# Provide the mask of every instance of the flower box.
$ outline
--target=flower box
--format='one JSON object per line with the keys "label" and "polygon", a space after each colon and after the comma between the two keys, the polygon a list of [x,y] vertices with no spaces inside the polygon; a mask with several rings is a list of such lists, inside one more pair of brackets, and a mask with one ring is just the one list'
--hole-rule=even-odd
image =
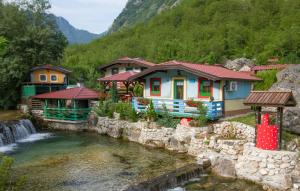
{"label": "flower box", "polygon": [[150,100],[145,98],[138,98],[138,100],[137,100],[140,105],[144,105],[145,106],[150,104]]}

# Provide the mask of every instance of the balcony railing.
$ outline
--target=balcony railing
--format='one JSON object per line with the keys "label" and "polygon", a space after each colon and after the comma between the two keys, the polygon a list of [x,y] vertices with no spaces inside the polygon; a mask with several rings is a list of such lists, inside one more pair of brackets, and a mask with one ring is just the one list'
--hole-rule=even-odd
{"label": "balcony railing", "polygon": [[[158,113],[163,111],[163,105],[165,105],[170,114],[175,117],[195,117],[199,116],[199,112],[197,108],[195,107],[191,107],[186,104],[184,100],[177,100],[157,99],[151,99],[153,103],[156,112],[158,112]],[[207,108],[207,118],[212,119],[210,120],[215,120],[220,118],[223,117],[223,109],[224,103],[221,101],[216,101],[212,102],[203,102],[204,106],[208,107]],[[147,106],[140,103],[139,104],[138,98],[134,97],[132,101],[133,106],[137,112],[142,112],[146,111]]]}
{"label": "balcony railing", "polygon": [[83,121],[87,120],[88,117],[91,110],[90,108],[51,108],[46,108],[45,106],[44,111],[44,117],[47,119],[63,120],[70,121]]}

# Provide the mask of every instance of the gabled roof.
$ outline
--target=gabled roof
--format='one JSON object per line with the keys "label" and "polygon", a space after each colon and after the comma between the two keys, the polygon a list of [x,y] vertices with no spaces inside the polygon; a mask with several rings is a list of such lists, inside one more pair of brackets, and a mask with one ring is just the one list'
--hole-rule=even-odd
{"label": "gabled roof", "polygon": [[129,80],[133,80],[144,76],[154,72],[163,70],[176,69],[186,71],[195,75],[198,76],[213,80],[219,80],[223,79],[230,80],[239,80],[256,81],[260,81],[261,79],[251,75],[249,73],[241,72],[230,70],[219,65],[197,64],[185,62],[181,62],[177,61],[173,60],[175,61],[171,61],[157,65],[154,66],[148,69],[129,78]]}
{"label": "gabled roof", "polygon": [[33,97],[33,98],[40,99],[98,99],[99,97],[99,93],[96,91],[83,87],[77,87],[79,88],[75,88],[67,89],[59,91],[42,94],[34,96]]}
{"label": "gabled roof", "polygon": [[267,65],[255,66],[251,68],[252,71],[256,71],[269,70],[273,70],[284,69],[290,65],[286,64],[274,64],[272,65]]}
{"label": "gabled roof", "polygon": [[30,71],[40,70],[44,69],[48,70],[52,70],[59,71],[66,74],[71,73],[71,71],[59,66],[49,65],[51,64],[47,64],[45,65],[37,66],[31,69]]}
{"label": "gabled roof", "polygon": [[128,80],[130,77],[135,75],[136,73],[137,75],[137,72],[129,71],[127,72],[121,73],[106,77],[100,78],[99,77],[98,81],[120,81],[118,82],[124,81],[128,81]]}
{"label": "gabled roof", "polygon": [[245,105],[258,106],[281,107],[288,106],[296,106],[297,104],[294,97],[292,92],[290,91],[252,91],[248,97],[246,99],[244,103]]}
{"label": "gabled roof", "polygon": [[100,70],[102,70],[108,67],[112,66],[116,64],[133,64],[144,67],[149,68],[155,65],[156,64],[147,61],[140,58],[134,58],[125,57],[121,58],[112,62],[112,63],[107,64],[103,65],[98,68]]}

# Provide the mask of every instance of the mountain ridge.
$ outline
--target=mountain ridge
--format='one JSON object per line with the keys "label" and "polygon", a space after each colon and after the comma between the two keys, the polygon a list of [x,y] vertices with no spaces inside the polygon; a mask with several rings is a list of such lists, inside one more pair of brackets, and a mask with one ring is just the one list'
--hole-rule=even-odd
{"label": "mountain ridge", "polygon": [[119,15],[114,21],[108,32],[109,33],[110,33],[118,31],[123,28],[132,27],[137,24],[139,23],[143,23],[148,21],[155,16],[167,9],[172,8],[179,4],[182,0],[154,0],[150,1],[146,0],[128,0],[128,1],[125,7]]}
{"label": "mountain ridge", "polygon": [[57,24],[58,28],[65,36],[70,44],[86,44],[104,35],[104,33],[100,34],[95,34],[85,30],[79,29],[78,29],[71,24],[64,17],[58,16],[51,14]]}

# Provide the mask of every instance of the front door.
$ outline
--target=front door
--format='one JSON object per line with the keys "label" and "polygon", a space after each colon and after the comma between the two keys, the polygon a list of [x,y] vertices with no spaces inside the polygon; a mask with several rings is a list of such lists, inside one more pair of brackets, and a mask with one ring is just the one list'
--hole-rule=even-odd
{"label": "front door", "polygon": [[176,79],[178,80],[174,80],[174,99],[178,99],[183,100],[184,98],[184,80]]}

